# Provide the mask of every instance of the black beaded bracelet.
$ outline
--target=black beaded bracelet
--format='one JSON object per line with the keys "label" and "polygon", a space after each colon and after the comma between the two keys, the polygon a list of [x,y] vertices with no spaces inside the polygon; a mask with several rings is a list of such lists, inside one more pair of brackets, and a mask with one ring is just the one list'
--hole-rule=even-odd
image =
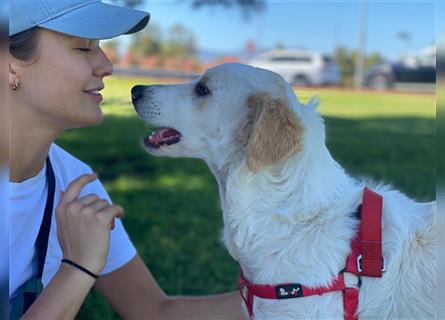
{"label": "black beaded bracelet", "polygon": [[62,263],[66,263],[86,273],[92,277],[96,279],[99,277],[99,276],[93,273],[85,268],[74,262],[70,260],[66,259],[62,259],[61,261]]}

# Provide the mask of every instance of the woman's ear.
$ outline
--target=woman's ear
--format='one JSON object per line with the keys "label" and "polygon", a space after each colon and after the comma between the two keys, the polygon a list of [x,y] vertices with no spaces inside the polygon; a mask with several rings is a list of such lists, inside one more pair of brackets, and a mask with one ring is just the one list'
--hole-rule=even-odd
{"label": "woman's ear", "polygon": [[9,84],[10,88],[14,88],[12,87],[17,86],[17,83],[19,83],[19,80],[16,73],[16,69],[14,64],[10,62],[9,65]]}
{"label": "woman's ear", "polygon": [[248,167],[252,172],[256,172],[262,168],[282,162],[301,149],[301,140],[303,132],[303,128],[295,113],[290,108],[286,102],[280,99],[273,99],[267,94],[260,94],[249,97],[248,102],[249,107],[256,114],[246,147],[246,158]]}

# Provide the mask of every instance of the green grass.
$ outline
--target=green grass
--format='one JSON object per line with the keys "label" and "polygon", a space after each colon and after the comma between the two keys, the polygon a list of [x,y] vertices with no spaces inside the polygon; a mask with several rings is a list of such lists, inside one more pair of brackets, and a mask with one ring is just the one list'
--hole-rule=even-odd
{"label": "green grass", "polygon": [[298,95],[303,102],[308,100],[310,96],[317,96],[320,101],[320,111],[324,116],[331,117],[338,117],[352,119],[374,118],[403,117],[430,118],[435,117],[435,96],[428,94],[387,93],[381,93],[369,91],[335,90],[330,89],[318,90],[303,90]]}
{"label": "green grass", "polygon": [[[104,107],[105,119],[100,126],[66,132],[56,141],[63,147],[90,165],[99,175],[114,202],[124,206],[126,213],[124,224],[139,253],[146,263],[163,289],[169,294],[208,294],[234,290],[239,268],[223,247],[219,240],[222,223],[216,182],[204,163],[200,160],[186,159],[156,158],[145,153],[140,145],[141,138],[149,132],[149,127],[136,116],[131,105],[129,91],[132,85],[148,83],[148,79],[122,78],[110,78],[106,83]],[[306,102],[311,95],[317,94],[321,102],[320,110],[325,117],[327,130],[327,144],[334,157],[352,175],[369,177],[389,183],[412,197],[422,201],[432,200],[435,195],[435,96],[407,94],[383,94],[364,92],[322,90],[318,91],[302,91],[299,98]],[[91,292],[79,314],[78,319],[114,319],[118,317],[99,294]]]}

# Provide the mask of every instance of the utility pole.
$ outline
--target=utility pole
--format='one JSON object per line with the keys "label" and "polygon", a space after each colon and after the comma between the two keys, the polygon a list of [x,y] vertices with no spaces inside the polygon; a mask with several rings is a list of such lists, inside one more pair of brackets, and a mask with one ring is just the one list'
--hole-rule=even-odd
{"label": "utility pole", "polygon": [[360,27],[358,41],[358,47],[355,62],[354,85],[355,89],[359,89],[362,88],[363,81],[364,63],[364,57],[366,48],[367,20],[367,4],[366,0],[362,0],[361,4]]}

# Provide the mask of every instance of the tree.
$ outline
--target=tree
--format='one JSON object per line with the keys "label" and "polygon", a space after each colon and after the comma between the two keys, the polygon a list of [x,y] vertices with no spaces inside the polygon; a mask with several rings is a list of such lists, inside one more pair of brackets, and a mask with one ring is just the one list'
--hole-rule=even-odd
{"label": "tree", "polygon": [[177,61],[184,61],[195,56],[196,48],[196,43],[194,35],[192,32],[180,24],[175,24],[170,28],[165,36],[158,24],[153,24],[148,32],[142,32],[136,33],[131,36],[131,41],[129,53],[125,56],[128,63],[133,64],[145,63],[149,60],[156,61],[157,66],[162,66],[168,61],[174,58]]}
{"label": "tree", "polygon": [[219,6],[227,8],[239,7],[244,14],[248,16],[249,14],[263,10],[265,6],[265,0],[193,0],[191,3],[193,8],[199,8],[207,6]]}
{"label": "tree", "polygon": [[354,74],[354,65],[355,57],[343,47],[337,47],[334,54],[334,59],[336,62],[340,70],[341,78],[344,85],[351,85]]}
{"label": "tree", "polygon": [[142,56],[146,56],[155,54],[159,54],[161,52],[162,42],[162,36],[160,27],[156,23],[151,23],[149,32],[140,32],[132,34],[132,43],[131,41],[130,49],[136,53],[140,54]]}
{"label": "tree", "polygon": [[[335,49],[334,58],[340,70],[343,85],[350,86],[353,84],[353,80],[355,69],[355,60],[357,51],[353,50],[348,51],[346,48],[340,46]],[[372,53],[364,58],[364,62],[365,70],[374,65],[383,61],[383,59],[380,54],[376,53]]]}
{"label": "tree", "polygon": [[384,61],[380,54],[376,53],[374,53],[366,57],[365,62],[365,70],[376,64],[380,63]]}
{"label": "tree", "polygon": [[[124,0],[124,2],[125,6],[134,8],[140,6],[142,3],[143,5],[144,0]],[[123,1],[117,0],[111,0],[114,2],[119,3]]]}
{"label": "tree", "polygon": [[[244,14],[248,15],[251,13],[261,11],[265,6],[265,0],[193,0],[190,2],[193,8],[199,8],[213,6],[220,6],[228,8],[235,7],[239,7]],[[137,7],[141,6],[144,2],[144,0],[124,0],[125,5],[131,7]],[[122,1],[116,0],[111,0],[114,2],[120,2]],[[182,2],[178,0],[177,3]]]}
{"label": "tree", "polygon": [[162,43],[161,53],[164,57],[168,58],[175,57],[190,57],[195,53],[196,49],[196,42],[193,33],[180,24],[175,24],[170,28],[168,37],[164,43]]}

